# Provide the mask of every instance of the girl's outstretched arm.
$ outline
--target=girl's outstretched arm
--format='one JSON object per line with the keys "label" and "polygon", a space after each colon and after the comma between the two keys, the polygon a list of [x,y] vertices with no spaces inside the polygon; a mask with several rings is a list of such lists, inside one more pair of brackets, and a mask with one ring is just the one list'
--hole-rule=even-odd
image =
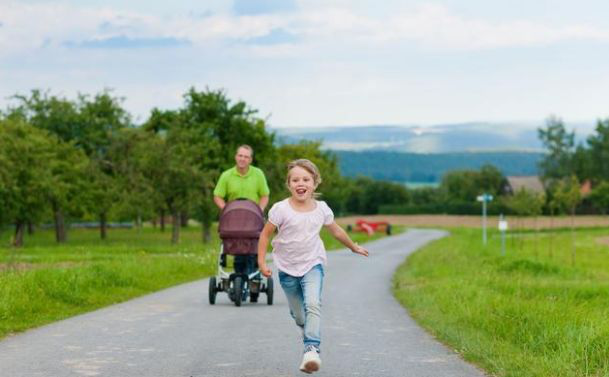
{"label": "girl's outstretched arm", "polygon": [[266,265],[266,253],[269,241],[276,228],[273,224],[267,221],[262,231],[261,232],[258,244],[258,248],[257,257],[259,269],[265,277],[270,277],[272,273],[271,269]]}
{"label": "girl's outstretched arm", "polygon": [[335,222],[331,224],[325,226],[330,232],[334,238],[335,238],[355,253],[365,256],[368,256],[369,254],[367,250],[358,244],[353,242],[345,231]]}

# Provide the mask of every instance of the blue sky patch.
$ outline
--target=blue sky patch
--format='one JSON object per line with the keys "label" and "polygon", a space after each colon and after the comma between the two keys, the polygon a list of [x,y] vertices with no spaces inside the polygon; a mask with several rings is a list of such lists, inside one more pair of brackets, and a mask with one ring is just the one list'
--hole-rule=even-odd
{"label": "blue sky patch", "polygon": [[234,0],[233,11],[238,15],[255,15],[285,11],[291,11],[297,8],[295,0]]}

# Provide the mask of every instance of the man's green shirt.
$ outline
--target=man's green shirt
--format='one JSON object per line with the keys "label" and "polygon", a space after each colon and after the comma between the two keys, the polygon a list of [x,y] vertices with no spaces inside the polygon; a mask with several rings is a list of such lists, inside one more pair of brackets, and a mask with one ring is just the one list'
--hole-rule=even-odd
{"label": "man's green shirt", "polygon": [[266,179],[262,170],[250,165],[248,171],[245,175],[241,175],[238,171],[236,166],[222,173],[214,190],[214,195],[230,201],[242,198],[249,199],[259,204],[261,197],[269,195],[270,191],[268,187]]}

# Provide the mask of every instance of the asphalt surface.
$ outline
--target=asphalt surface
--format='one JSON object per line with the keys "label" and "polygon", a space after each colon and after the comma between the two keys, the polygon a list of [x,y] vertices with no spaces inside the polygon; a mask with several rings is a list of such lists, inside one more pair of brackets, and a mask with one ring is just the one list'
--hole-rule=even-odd
{"label": "asphalt surface", "polygon": [[[179,286],[23,333],[0,342],[0,377],[66,376],[227,377],[262,376],[268,377],[305,376],[298,368],[302,352],[300,333],[290,317],[284,294],[275,278],[275,304],[269,307],[263,294],[259,304],[246,303],[240,308],[235,307],[224,292],[218,294],[216,305],[208,305],[208,279]],[[330,253],[324,283],[322,317],[322,366],[317,376],[426,377],[466,377],[485,376],[479,370],[463,361],[453,352],[436,341],[417,326],[391,294],[391,276],[407,255],[431,240],[444,236],[444,232],[429,230],[412,230],[401,235],[380,240],[367,244],[371,256],[367,259],[344,250]]]}

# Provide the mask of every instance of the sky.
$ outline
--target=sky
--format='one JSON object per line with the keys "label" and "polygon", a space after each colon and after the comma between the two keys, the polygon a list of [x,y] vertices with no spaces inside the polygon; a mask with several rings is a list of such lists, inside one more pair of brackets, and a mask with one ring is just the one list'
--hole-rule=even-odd
{"label": "sky", "polygon": [[28,93],[33,89],[42,89],[59,96],[75,98],[78,93],[93,94],[107,88],[121,98],[136,122],[143,122],[153,108],[176,109],[183,105],[183,95],[189,88],[223,90],[232,101],[245,100],[273,128],[360,125],[415,125],[419,126],[480,121],[497,122],[540,122],[553,114],[574,125],[609,117],[606,91],[609,86],[609,2],[602,0],[440,0],[436,1],[358,0],[171,0],[77,0],[69,1],[25,0],[0,0],[0,110],[12,105],[11,95]]}

